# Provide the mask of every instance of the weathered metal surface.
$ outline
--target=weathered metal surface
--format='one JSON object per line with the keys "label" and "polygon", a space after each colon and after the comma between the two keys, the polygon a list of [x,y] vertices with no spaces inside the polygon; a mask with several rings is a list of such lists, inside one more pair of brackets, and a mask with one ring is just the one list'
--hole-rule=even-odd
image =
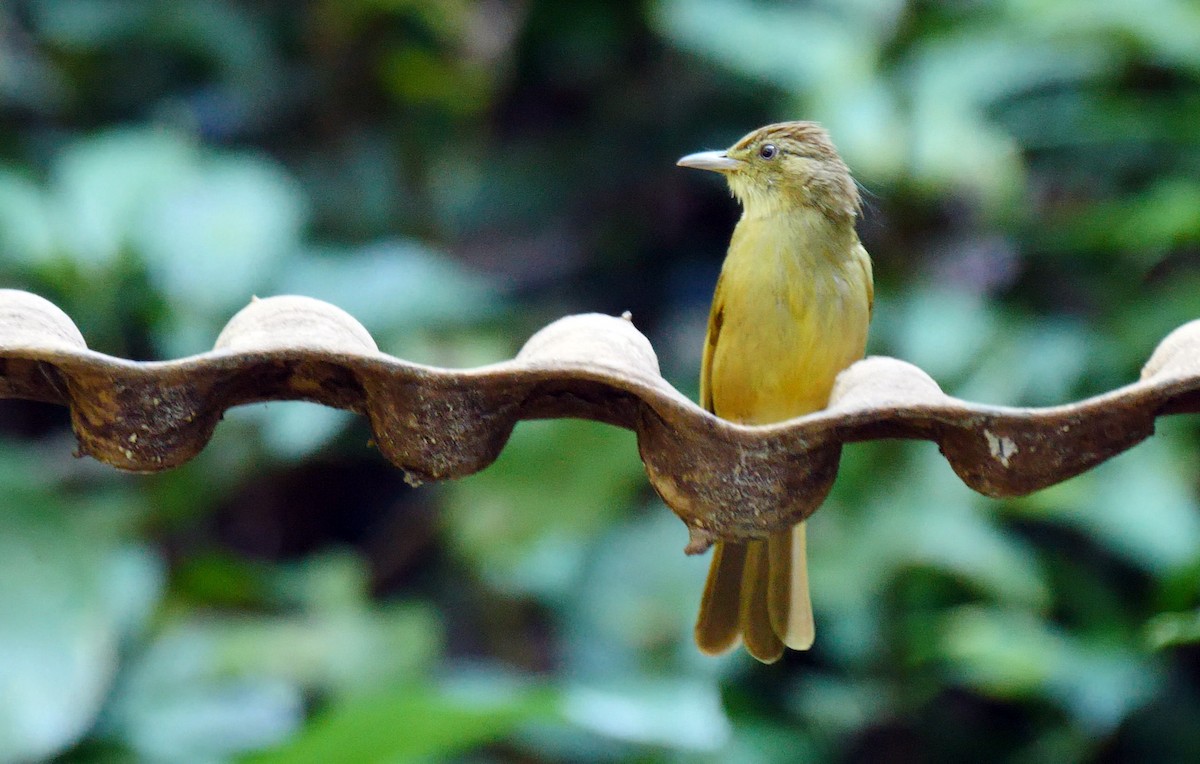
{"label": "weathered metal surface", "polygon": [[820,505],[835,480],[842,443],[887,438],[933,440],[967,486],[990,496],[1022,495],[1068,479],[1150,437],[1157,415],[1200,410],[1200,320],[1177,329],[1158,346],[1137,382],[1101,396],[1050,408],[1012,408],[980,405],[948,397],[921,369],[893,358],[869,357],[841,373],[827,410],[770,426],[750,427],[719,420],[687,399],[662,378],[651,343],[627,319],[593,314],[565,317],[536,333],[513,360],[474,369],[450,370],[411,363],[380,353],[368,332],[345,311],[311,298],[286,296],[256,300],[231,319],[211,352],[168,362],[133,362],[90,351],[72,320],[49,301],[27,292],[0,289],[0,396],[67,404],[82,453],[127,471],[158,471],[181,465],[203,449],[226,408],[264,400],[306,400],[367,415],[380,451],[415,482],[466,476],[491,464],[520,419],[571,417],[595,420],[634,430],[651,484],[691,531],[690,553],[702,551],[715,540],[758,537],[807,517]]}

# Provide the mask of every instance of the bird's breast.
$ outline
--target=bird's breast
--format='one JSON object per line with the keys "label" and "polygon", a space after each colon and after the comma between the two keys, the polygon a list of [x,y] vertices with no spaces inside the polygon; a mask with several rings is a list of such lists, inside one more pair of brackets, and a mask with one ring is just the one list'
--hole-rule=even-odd
{"label": "bird's breast", "polygon": [[767,423],[792,418],[824,407],[837,374],[864,354],[870,311],[870,265],[852,230],[836,230],[822,215],[815,213],[785,222],[743,219],[736,228],[713,308],[721,311],[719,332],[708,371],[714,411],[721,417],[749,423]]}

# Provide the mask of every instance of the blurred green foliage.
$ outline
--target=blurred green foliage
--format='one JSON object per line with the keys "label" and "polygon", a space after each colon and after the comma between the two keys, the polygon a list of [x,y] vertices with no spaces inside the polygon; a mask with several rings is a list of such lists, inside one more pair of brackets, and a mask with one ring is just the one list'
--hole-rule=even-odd
{"label": "blurred green foliage", "polygon": [[[132,358],[171,358],[207,350],[228,318],[254,295],[301,293],[331,301],[362,320],[385,351],[425,363],[466,367],[508,358],[534,329],[566,312],[631,310],[676,386],[693,392],[709,295],[737,211],[717,182],[675,170],[678,155],[725,145],[766,121],[807,117],[825,122],[868,194],[861,230],[880,280],[871,349],[922,365],[953,395],[1002,405],[1052,405],[1128,383],[1159,338],[1200,313],[1200,12],[1191,0],[806,0],[652,0],[642,3],[433,0],[11,0],[0,7],[0,282],[50,297],[76,321],[93,349]],[[1200,553],[1195,421],[1165,420],[1152,440],[1075,480],[1020,500],[990,501],[966,490],[929,443],[870,443],[847,448],[836,488],[810,527],[817,646],[773,666],[699,656],[689,639],[707,561],[683,557],[684,528],[648,491],[630,433],[587,422],[524,422],[495,466],[465,481],[413,490],[373,451],[362,420],[312,405],[271,403],[232,411],[194,462],[159,476],[131,476],[76,458],[63,409],[9,400],[0,414],[0,761],[305,761],[1184,761],[1200,759]]]}

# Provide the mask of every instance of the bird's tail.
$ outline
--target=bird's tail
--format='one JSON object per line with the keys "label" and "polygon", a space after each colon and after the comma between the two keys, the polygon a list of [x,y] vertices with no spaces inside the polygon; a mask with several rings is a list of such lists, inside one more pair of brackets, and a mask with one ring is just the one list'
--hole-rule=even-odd
{"label": "bird's tail", "polygon": [[789,530],[771,534],[768,538],[741,543],[725,542],[716,543],[695,629],[695,638],[700,650],[711,655],[720,654],[734,647],[740,637],[753,657],[765,663],[773,663],[781,657],[785,647],[801,650],[810,648],[814,637],[813,617],[807,577],[805,523],[799,523]]}

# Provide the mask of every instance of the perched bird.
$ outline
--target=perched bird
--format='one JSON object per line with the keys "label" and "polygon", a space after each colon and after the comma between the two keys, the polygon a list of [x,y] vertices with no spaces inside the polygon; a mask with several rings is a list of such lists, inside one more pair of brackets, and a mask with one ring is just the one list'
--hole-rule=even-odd
{"label": "perched bird", "polygon": [[[719,417],[747,424],[765,424],[793,418],[825,407],[837,374],[863,356],[873,301],[872,264],[856,233],[855,222],[860,210],[859,191],[825,130],[815,123],[798,121],[770,125],[751,132],[727,150],[694,153],[680,159],[677,165],[722,173],[744,211],[735,228],[713,298],[703,356],[700,385],[701,404]],[[703,653],[720,654],[736,646],[739,636],[752,656],[768,664],[780,659],[785,648],[809,649],[815,636],[807,576],[805,522],[759,540],[716,543],[695,629],[695,640]]]}

